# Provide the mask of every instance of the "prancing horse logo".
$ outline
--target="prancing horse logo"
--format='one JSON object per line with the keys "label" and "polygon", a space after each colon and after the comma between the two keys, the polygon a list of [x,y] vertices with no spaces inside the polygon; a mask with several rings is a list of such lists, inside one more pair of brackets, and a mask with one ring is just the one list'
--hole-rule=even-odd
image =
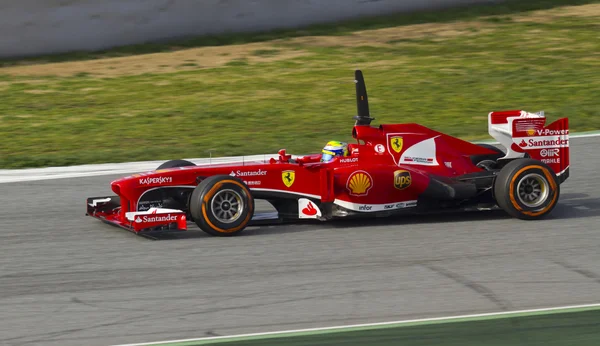
{"label": "prancing horse logo", "polygon": [[400,136],[394,136],[390,137],[390,145],[393,150],[397,153],[400,153],[402,149],[403,145],[403,138]]}
{"label": "prancing horse logo", "polygon": [[295,180],[295,171],[291,170],[287,170],[282,172],[282,180],[283,182],[288,188],[292,186]]}

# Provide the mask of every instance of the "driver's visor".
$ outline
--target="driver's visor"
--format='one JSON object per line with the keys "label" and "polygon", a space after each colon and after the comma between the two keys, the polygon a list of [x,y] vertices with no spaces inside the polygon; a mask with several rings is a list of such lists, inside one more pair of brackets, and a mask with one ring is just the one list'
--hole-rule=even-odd
{"label": "driver's visor", "polygon": [[335,153],[327,150],[323,150],[322,153],[321,158],[321,162],[328,162],[332,160],[335,155]]}

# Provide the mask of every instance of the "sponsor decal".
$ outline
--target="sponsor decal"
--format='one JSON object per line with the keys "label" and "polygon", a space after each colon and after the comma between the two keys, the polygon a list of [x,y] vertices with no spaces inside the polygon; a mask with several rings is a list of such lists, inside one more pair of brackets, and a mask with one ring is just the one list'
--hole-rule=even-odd
{"label": "sponsor decal", "polygon": [[318,211],[317,210],[312,203],[313,202],[308,202],[307,206],[306,207],[302,209],[302,213],[307,216],[313,216],[317,215]]}
{"label": "sponsor decal", "polygon": [[543,126],[545,122],[545,119],[518,119],[516,120],[515,121],[515,129],[520,132],[525,132],[528,136],[532,136],[535,135],[536,131],[539,131]]}
{"label": "sponsor decal", "polygon": [[403,137],[399,136],[393,136],[391,137],[390,138],[390,146],[394,152],[399,153],[402,151],[403,143]]}
{"label": "sponsor decal", "polygon": [[[436,144],[435,140],[438,136],[426,139],[419,142],[405,149],[401,155],[398,161],[394,160],[398,165],[403,164],[424,165],[431,166],[435,166],[439,165],[436,159]],[[395,153],[391,152],[392,156]]]}
{"label": "sponsor decal", "polygon": [[143,178],[139,179],[139,183],[140,185],[159,184],[170,183],[174,180],[173,179],[172,177],[151,177],[147,178]]}
{"label": "sponsor decal", "polygon": [[394,210],[413,207],[417,207],[417,201],[415,200],[400,202],[385,204],[361,204],[349,202],[348,201],[336,200],[335,204],[348,209],[356,211],[373,212],[377,212]]}
{"label": "sponsor decal", "polygon": [[363,171],[354,171],[349,177],[346,185],[348,190],[350,191],[350,195],[357,196],[366,196],[373,185],[373,181],[371,177],[367,172]]}
{"label": "sponsor decal", "polygon": [[548,159],[541,159],[542,162],[546,164],[560,164],[560,158],[552,158]]}
{"label": "sponsor decal", "polygon": [[347,159],[341,159],[340,162],[343,163],[351,163],[358,162],[358,158],[349,158]]}
{"label": "sponsor decal", "polygon": [[414,207],[418,204],[417,203],[416,201],[409,201],[407,202],[402,202],[398,203],[395,205],[395,209],[400,209],[405,208]]}
{"label": "sponsor decal", "polygon": [[138,211],[145,211],[150,209],[151,208],[162,208],[163,206],[163,201],[161,200],[155,200],[153,201],[140,201],[138,204]]}
{"label": "sponsor decal", "polygon": [[540,155],[543,157],[554,157],[559,156],[559,153],[560,149],[556,148],[552,149],[543,149],[540,151]]}
{"label": "sponsor decal", "polygon": [[452,167],[452,162],[444,162],[444,163],[446,167],[451,169]]}
{"label": "sponsor decal", "polygon": [[566,129],[555,130],[549,129],[539,129],[541,130],[536,130],[537,135],[540,136],[551,136],[564,135],[568,135],[570,130]]}
{"label": "sponsor decal", "polygon": [[400,209],[405,208],[414,207],[418,204],[417,203],[416,201],[410,201],[408,202],[402,202],[398,203],[395,205],[395,209]]}
{"label": "sponsor decal", "polygon": [[520,139],[516,139],[515,143],[518,143],[519,147],[524,148],[535,149],[544,148],[569,147],[569,139],[562,137],[558,136],[551,139],[547,137],[536,137],[525,139],[526,138]]}
{"label": "sponsor decal", "polygon": [[416,163],[427,164],[431,164],[435,161],[434,160],[433,158],[413,157],[407,157],[409,156],[405,157],[404,156],[403,161],[406,162]]}
{"label": "sponsor decal", "polygon": [[282,180],[285,186],[288,187],[288,188],[292,186],[295,181],[295,171],[293,170],[286,170],[282,172]]}
{"label": "sponsor decal", "polygon": [[377,144],[374,148],[374,150],[378,153],[384,153],[385,151],[385,147],[381,144]]}
{"label": "sponsor decal", "polygon": [[135,220],[136,223],[144,223],[165,222],[176,222],[177,220],[177,216],[168,214],[166,215],[159,216],[151,215],[153,216],[146,215],[138,216]]}
{"label": "sponsor decal", "polygon": [[233,171],[228,175],[233,176],[238,176],[242,177],[251,176],[265,176],[267,175],[267,171],[266,171],[259,169],[256,171],[244,171],[236,170],[238,171]]}
{"label": "sponsor decal", "polygon": [[405,189],[411,185],[412,179],[410,172],[405,170],[398,170],[394,172],[394,187],[399,190],[401,190]]}
{"label": "sponsor decal", "polygon": [[321,212],[317,206],[313,202],[308,199],[304,198],[300,198],[298,201],[298,206],[299,218],[304,219],[317,219],[322,216]]}
{"label": "sponsor decal", "polygon": [[246,185],[250,186],[254,186],[261,185],[262,182],[260,181],[245,181],[243,182],[247,184]]}

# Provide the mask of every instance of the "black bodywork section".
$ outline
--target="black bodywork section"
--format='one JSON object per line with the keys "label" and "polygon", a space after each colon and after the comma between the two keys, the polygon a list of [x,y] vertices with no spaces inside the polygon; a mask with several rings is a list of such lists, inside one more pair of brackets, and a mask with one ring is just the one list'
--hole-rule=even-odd
{"label": "black bodywork section", "polygon": [[370,117],[368,98],[366,87],[362,73],[360,70],[356,70],[355,73],[356,93],[357,111],[357,115],[352,119],[356,119],[355,125],[369,125],[374,118]]}

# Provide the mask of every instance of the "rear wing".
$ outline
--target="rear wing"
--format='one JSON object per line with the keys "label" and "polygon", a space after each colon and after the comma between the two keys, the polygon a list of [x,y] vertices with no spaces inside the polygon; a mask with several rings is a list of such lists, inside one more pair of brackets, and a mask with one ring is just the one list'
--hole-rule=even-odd
{"label": "rear wing", "polygon": [[546,118],[544,112],[532,113],[521,110],[511,110],[511,111],[489,112],[488,117],[488,130],[490,135],[506,148],[505,159],[523,158],[527,155],[532,158],[543,162],[549,166],[559,178],[560,181],[564,181],[568,175],[570,162],[568,118],[561,118],[546,126]]}

